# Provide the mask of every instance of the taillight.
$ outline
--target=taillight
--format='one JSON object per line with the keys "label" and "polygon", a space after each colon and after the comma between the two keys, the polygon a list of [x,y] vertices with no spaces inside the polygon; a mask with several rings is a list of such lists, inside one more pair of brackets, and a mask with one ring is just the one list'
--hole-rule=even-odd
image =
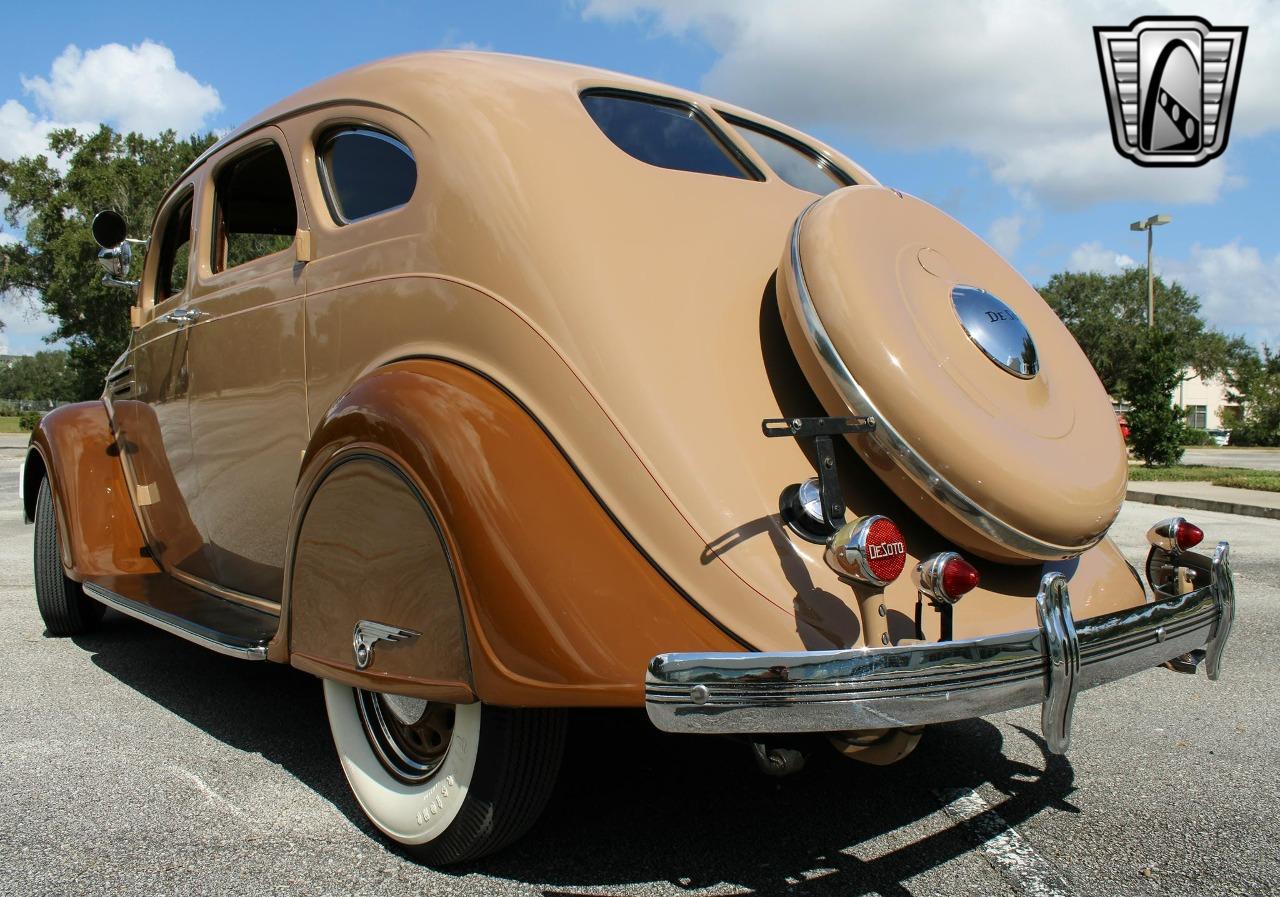
{"label": "taillight", "polygon": [[834,535],[828,545],[826,556],[827,563],[840,574],[877,587],[883,587],[897,578],[903,571],[906,558],[904,537],[895,524],[885,516],[872,515],[847,524]]}
{"label": "taillight", "polygon": [[1149,544],[1164,551],[1174,553],[1190,549],[1203,542],[1204,534],[1202,529],[1180,517],[1173,517],[1163,520],[1151,527],[1147,534]]}
{"label": "taillight", "polygon": [[1175,530],[1175,537],[1176,543],[1180,549],[1187,550],[1201,543],[1204,537],[1203,530],[1185,520],[1179,520]]}
{"label": "taillight", "polygon": [[918,564],[913,574],[913,579],[919,592],[950,606],[979,585],[980,577],[977,569],[955,552],[941,552],[928,557]]}

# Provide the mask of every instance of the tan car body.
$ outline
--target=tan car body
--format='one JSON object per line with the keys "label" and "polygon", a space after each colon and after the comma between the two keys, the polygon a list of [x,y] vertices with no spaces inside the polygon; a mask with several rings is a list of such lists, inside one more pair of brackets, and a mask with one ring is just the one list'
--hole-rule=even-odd
{"label": "tan car body", "polygon": [[[762,438],[761,419],[824,413],[791,349],[778,307],[779,264],[795,221],[815,196],[787,185],[719,116],[729,111],[812,145],[869,190],[878,182],[837,150],[753,113],[671,87],[585,68],[489,54],[428,53],[385,60],[324,81],[273,107],[221,141],[179,180],[160,209],[154,233],[188,190],[196,201],[187,290],[155,303],[156,252],[147,256],[131,349],[113,371],[102,400],[51,413],[36,434],[26,470],[28,515],[41,471],[48,471],[59,508],[66,575],[142,596],[173,580],[280,617],[268,657],[351,685],[462,703],[477,699],[506,706],[643,705],[645,664],[662,651],[827,650],[915,638],[919,596],[907,575],[880,591],[842,579],[778,519],[780,490],[815,474],[811,448],[799,440]],[[975,559],[983,581],[954,611],[956,639],[1037,627],[1036,592],[1046,568],[1065,572],[1078,620],[1144,603],[1143,585],[1104,533],[1110,518],[1095,520],[1093,547],[1051,564]],[[629,90],[693,103],[765,176],[756,182],[653,167],[618,150],[587,115],[578,94],[589,87]],[[260,140],[274,140],[285,154],[296,189],[298,235],[292,248],[216,274],[209,266],[217,167]],[[406,206],[343,226],[330,217],[317,173],[315,139],[336,124],[368,124],[396,135],[416,157],[418,185]],[[838,456],[849,515],[886,514],[904,531],[908,564],[967,540],[910,481],[883,480],[844,443]],[[1123,495],[1123,448],[1106,472],[1065,457],[1044,494],[989,496],[1030,515],[1055,515],[1063,505],[1104,506]],[[352,659],[352,627],[363,618],[412,627],[425,637],[377,650],[364,671]],[[986,426],[985,464],[1026,465],[1025,446],[1007,437],[1020,421],[994,418]],[[1093,399],[1098,383],[1048,378],[1049,403]],[[1078,352],[1055,320],[1050,356]],[[183,329],[163,319],[178,307],[205,315]],[[939,638],[939,616],[926,608],[921,620],[926,640]],[[1031,288],[1000,270],[1010,292]]]}

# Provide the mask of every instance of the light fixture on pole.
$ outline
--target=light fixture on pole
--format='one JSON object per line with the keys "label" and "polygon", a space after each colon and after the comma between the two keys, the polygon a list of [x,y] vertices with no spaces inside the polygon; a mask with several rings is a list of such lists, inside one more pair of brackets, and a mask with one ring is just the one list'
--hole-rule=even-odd
{"label": "light fixture on pole", "polygon": [[1157,214],[1142,221],[1132,222],[1129,228],[1133,231],[1147,231],[1147,264],[1148,286],[1148,327],[1154,327],[1154,293],[1152,263],[1152,257],[1153,239],[1152,232],[1155,226],[1171,223],[1171,215]]}

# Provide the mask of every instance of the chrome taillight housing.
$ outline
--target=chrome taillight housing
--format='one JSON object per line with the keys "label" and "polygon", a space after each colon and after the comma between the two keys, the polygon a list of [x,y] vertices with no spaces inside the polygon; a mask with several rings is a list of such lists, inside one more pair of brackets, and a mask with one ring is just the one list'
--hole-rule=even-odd
{"label": "chrome taillight housing", "polygon": [[825,554],[826,562],[838,573],[869,585],[883,587],[898,578],[906,565],[905,540],[900,530],[890,519],[879,515],[870,515],[846,524],[829,541]]}
{"label": "chrome taillight housing", "polygon": [[936,553],[921,561],[913,572],[913,580],[919,592],[942,604],[953,605],[979,584],[980,577],[976,568],[954,551]]}

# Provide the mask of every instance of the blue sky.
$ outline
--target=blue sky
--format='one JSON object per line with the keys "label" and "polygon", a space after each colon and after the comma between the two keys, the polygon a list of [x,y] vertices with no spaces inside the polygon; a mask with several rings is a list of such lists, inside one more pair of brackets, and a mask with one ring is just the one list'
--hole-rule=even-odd
{"label": "blue sky", "polygon": [[[1014,4],[992,0],[958,3],[689,0],[545,0],[534,2],[226,3],[198,20],[167,3],[59,5],[20,4],[8,9],[0,56],[0,158],[27,151],[49,125],[65,123],[230,128],[281,97],[317,79],[368,60],[414,50],[465,46],[581,62],[699,89],[790,122],[842,148],[886,183],[935,203],[993,243],[1035,284],[1063,268],[1110,270],[1144,260],[1144,236],[1128,231],[1127,223],[1156,212],[1173,214],[1174,223],[1157,231],[1157,268],[1200,294],[1211,324],[1258,342],[1280,343],[1280,238],[1270,218],[1280,196],[1280,99],[1270,95],[1280,80],[1280,7],[1258,1],[1171,10],[1203,14],[1215,24],[1250,26],[1236,115],[1227,154],[1200,169],[1148,171],[1118,157],[1110,146],[1091,25],[1125,25],[1137,15],[1171,12],[1160,2]],[[40,348],[49,323],[25,310],[19,296],[0,303],[0,351],[30,352]]]}

